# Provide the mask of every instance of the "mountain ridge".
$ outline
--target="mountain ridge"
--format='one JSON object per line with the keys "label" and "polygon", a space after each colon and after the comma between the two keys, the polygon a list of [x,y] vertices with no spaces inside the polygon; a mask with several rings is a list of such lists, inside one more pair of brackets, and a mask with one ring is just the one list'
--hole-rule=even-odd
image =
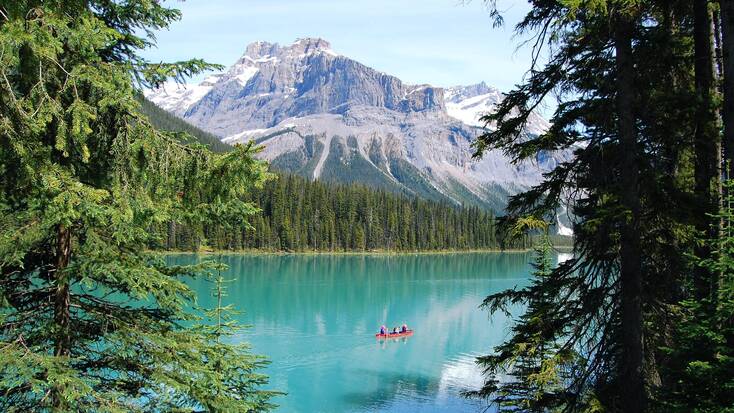
{"label": "mountain ridge", "polygon": [[[224,72],[210,76],[198,85],[148,92],[147,96],[156,104],[229,143],[253,140],[265,146],[262,156],[278,169],[315,179],[326,179],[345,183],[358,182],[435,199],[449,200],[456,204],[476,204],[498,210],[505,206],[507,197],[540,181],[542,174],[568,158],[568,154],[547,154],[533,161],[514,165],[498,151],[490,151],[480,160],[473,159],[472,142],[482,130],[481,115],[494,107],[503,97],[502,93],[483,82],[475,85],[444,88],[427,85],[411,85],[333,51],[330,44],[322,39],[306,38],[285,46],[267,42],[255,42],[247,46],[245,54]],[[549,125],[539,114],[533,116],[526,130],[530,134],[542,133]]]}

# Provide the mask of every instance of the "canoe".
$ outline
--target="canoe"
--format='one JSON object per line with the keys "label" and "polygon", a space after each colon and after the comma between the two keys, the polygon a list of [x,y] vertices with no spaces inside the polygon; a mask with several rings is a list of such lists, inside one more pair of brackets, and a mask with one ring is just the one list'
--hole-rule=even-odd
{"label": "canoe", "polygon": [[414,332],[413,330],[407,330],[407,331],[403,333],[387,334],[382,334],[378,333],[374,336],[379,339],[397,338],[402,337],[412,336]]}

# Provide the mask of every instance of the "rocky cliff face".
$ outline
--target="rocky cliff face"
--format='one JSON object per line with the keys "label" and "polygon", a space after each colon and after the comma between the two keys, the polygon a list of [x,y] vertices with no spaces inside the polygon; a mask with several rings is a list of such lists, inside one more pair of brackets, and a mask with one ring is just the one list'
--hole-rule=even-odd
{"label": "rocky cliff face", "polygon": [[[542,173],[551,169],[568,156],[564,154],[545,154],[534,161],[513,166],[500,152],[491,151],[478,161],[472,159],[471,143],[481,130],[480,116],[494,108],[502,99],[501,92],[483,83],[444,89],[427,85],[410,85],[334,52],[327,41],[320,39],[301,39],[288,46],[262,42],[250,44],[241,58],[225,72],[211,76],[199,85],[182,87],[168,87],[148,93],[149,98],[163,108],[231,143],[253,140],[264,145],[263,156],[272,162],[274,167],[314,178],[361,183],[452,202],[478,204],[498,209],[503,207],[507,196],[538,182]],[[549,126],[541,116],[533,116],[526,133],[541,133]]]}
{"label": "rocky cliff face", "polygon": [[227,72],[211,77],[197,87],[198,91],[191,99],[180,100],[180,104],[174,103],[177,99],[165,99],[163,91],[152,95],[151,99],[196,125],[221,136],[227,136],[249,129],[267,128],[275,126],[287,118],[296,118],[322,113],[344,114],[355,106],[373,106],[403,112],[444,111],[443,90],[427,86],[408,86],[396,78],[377,71],[333,52],[328,42],[321,39],[301,39],[289,46],[260,42],[249,44],[245,53]]}

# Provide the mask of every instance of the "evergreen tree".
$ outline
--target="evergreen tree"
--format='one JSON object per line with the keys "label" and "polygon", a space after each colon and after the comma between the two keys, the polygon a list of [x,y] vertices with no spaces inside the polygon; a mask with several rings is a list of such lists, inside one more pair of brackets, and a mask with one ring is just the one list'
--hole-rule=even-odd
{"label": "evergreen tree", "polygon": [[254,147],[240,147],[219,156],[199,145],[187,145],[175,134],[157,131],[141,113],[134,85],[158,86],[168,77],[178,78],[213,67],[199,60],[168,64],[150,64],[137,54],[152,43],[152,31],[166,27],[181,14],[156,2],[60,1],[53,2],[28,0],[0,4],[0,232],[0,407],[2,411],[268,411],[272,394],[259,388],[266,380],[258,372],[262,359],[216,339],[223,333],[189,326],[195,318],[190,308],[195,297],[181,277],[199,275],[207,266],[168,266],[163,259],[147,252],[149,246],[160,242],[153,230],[172,221],[186,224],[187,232],[172,231],[172,238],[191,237],[194,231],[212,222],[244,220],[257,210],[246,199],[247,191],[265,180],[265,165],[254,159]]}
{"label": "evergreen tree", "polygon": [[[253,386],[267,383],[267,377],[254,371],[253,367],[258,368],[265,366],[266,360],[260,356],[241,356],[249,353],[250,347],[247,343],[243,342],[234,345],[225,343],[223,339],[233,336],[242,330],[232,317],[240,313],[230,304],[224,306],[224,300],[227,295],[226,284],[233,280],[224,280],[222,273],[227,267],[222,262],[221,255],[212,263],[208,275],[213,285],[211,292],[216,301],[216,306],[210,309],[202,309],[207,322],[196,327],[199,331],[212,344],[206,357],[212,360],[213,369],[219,372],[220,376],[213,380],[207,380],[200,383],[201,387],[212,393],[216,402],[203,405],[207,411],[239,411],[246,408],[240,400],[228,398],[227,395],[246,390],[251,395],[252,405],[250,411],[260,410],[270,406],[269,399],[278,393],[259,391]],[[244,384],[250,389],[236,389]],[[247,381],[240,378],[244,375],[248,375]]]}
{"label": "evergreen tree", "polygon": [[[658,349],[671,341],[672,318],[663,309],[676,303],[692,271],[685,257],[695,250],[694,236],[715,194],[699,200],[706,180],[706,193],[715,186],[717,165],[708,149],[697,152],[696,142],[707,140],[706,149],[717,141],[715,128],[700,129],[696,122],[710,121],[710,98],[697,99],[694,65],[696,19],[690,2],[627,0],[531,0],[531,10],[516,28],[519,33],[535,36],[534,63],[526,80],[508,94],[495,113],[483,118],[497,127],[481,136],[476,145],[478,157],[487,149],[501,149],[515,160],[532,159],[544,151],[571,150],[575,157],[557,167],[541,184],[512,198],[501,224],[504,229],[527,217],[550,220],[558,209],[568,203],[575,216],[574,258],[553,270],[553,274],[528,290],[538,295],[543,291],[556,299],[542,310],[543,326],[522,319],[522,326],[543,339],[532,344],[533,348],[560,348],[573,357],[563,357],[570,365],[560,382],[564,388],[540,400],[547,408],[568,411],[602,408],[607,411],[644,412],[653,388],[662,385],[659,371],[667,356]],[[553,92],[560,99],[549,130],[539,136],[527,136],[522,132],[529,115]],[[528,303],[529,291],[508,291],[493,300],[498,303]],[[501,363],[485,358],[489,382],[479,394],[493,399],[492,375]],[[544,49],[550,52],[547,64],[539,65],[537,58]]]}
{"label": "evergreen tree", "polygon": [[696,265],[704,267],[708,273],[721,274],[715,295],[702,298],[694,296],[686,298],[674,308],[678,321],[674,328],[673,341],[662,350],[669,356],[669,362],[661,369],[669,385],[659,391],[656,412],[734,412],[734,194],[734,181],[726,181],[727,195],[721,211],[712,217],[711,224],[716,226],[723,222],[720,237],[703,239],[709,250],[716,252],[715,256],[704,259],[696,259]]}
{"label": "evergreen tree", "polygon": [[[532,284],[521,291],[522,300],[513,299],[511,303],[506,300],[513,295],[506,292],[492,295],[485,299],[482,306],[491,312],[508,310],[508,304],[527,303],[527,309],[513,326],[511,338],[496,348],[494,355],[480,357],[479,362],[493,375],[485,385],[485,389],[480,392],[469,393],[470,395],[487,394],[491,393],[500,411],[545,412],[560,407],[564,398],[564,381],[569,378],[568,371],[575,356],[574,350],[556,345],[560,338],[546,316],[546,311],[556,298],[545,285],[552,281],[552,246],[548,232],[548,226],[545,222],[530,218],[519,222],[515,230],[539,230],[543,233],[541,240],[535,248],[532,279]],[[509,378],[500,380],[493,376],[501,371]]]}

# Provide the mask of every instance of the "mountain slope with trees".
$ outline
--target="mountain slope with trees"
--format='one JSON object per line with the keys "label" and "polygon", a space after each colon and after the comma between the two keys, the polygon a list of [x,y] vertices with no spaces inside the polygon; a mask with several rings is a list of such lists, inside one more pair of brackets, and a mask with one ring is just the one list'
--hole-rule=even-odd
{"label": "mountain slope with trees", "polygon": [[[288,45],[261,41],[250,43],[241,57],[224,71],[213,74],[198,84],[169,84],[145,94],[150,100],[190,123],[218,136],[226,143],[255,141],[266,146],[259,156],[280,171],[344,184],[359,183],[374,187],[462,205],[476,205],[497,210],[503,209],[509,196],[540,181],[543,174],[568,157],[570,152],[548,152],[531,160],[516,164],[499,151],[488,152],[483,159],[472,158],[471,143],[481,131],[476,119],[502,100],[504,94],[484,84],[454,87],[446,89],[429,85],[412,85],[335,52],[326,40],[318,38],[301,38]],[[534,113],[523,131],[527,134],[536,134],[547,129],[549,123]]]}
{"label": "mountain slope with trees", "polygon": [[148,100],[140,94],[139,99],[141,113],[146,116],[155,127],[161,130],[177,133],[177,138],[184,141],[191,140],[187,143],[199,143],[204,145],[213,152],[226,152],[232,150],[232,146],[222,142],[219,138],[196,127],[167,112]]}
{"label": "mountain slope with trees", "polygon": [[[494,212],[475,206],[457,206],[447,200],[427,200],[408,194],[372,188],[361,184],[344,185],[322,180],[313,181],[293,174],[279,174],[277,179],[267,181],[262,189],[253,189],[250,200],[262,210],[247,224],[237,227],[226,227],[210,224],[197,229],[173,223],[159,229],[160,241],[152,247],[179,250],[198,250],[204,242],[211,248],[235,250],[292,251],[423,251],[525,248],[529,245],[529,239],[513,240],[501,245],[496,234]],[[172,115],[141,97],[143,111],[153,124],[164,130],[188,133],[198,141],[216,151],[229,151],[233,146],[222,143],[214,136]],[[570,237],[552,236],[556,245],[568,245]]]}

